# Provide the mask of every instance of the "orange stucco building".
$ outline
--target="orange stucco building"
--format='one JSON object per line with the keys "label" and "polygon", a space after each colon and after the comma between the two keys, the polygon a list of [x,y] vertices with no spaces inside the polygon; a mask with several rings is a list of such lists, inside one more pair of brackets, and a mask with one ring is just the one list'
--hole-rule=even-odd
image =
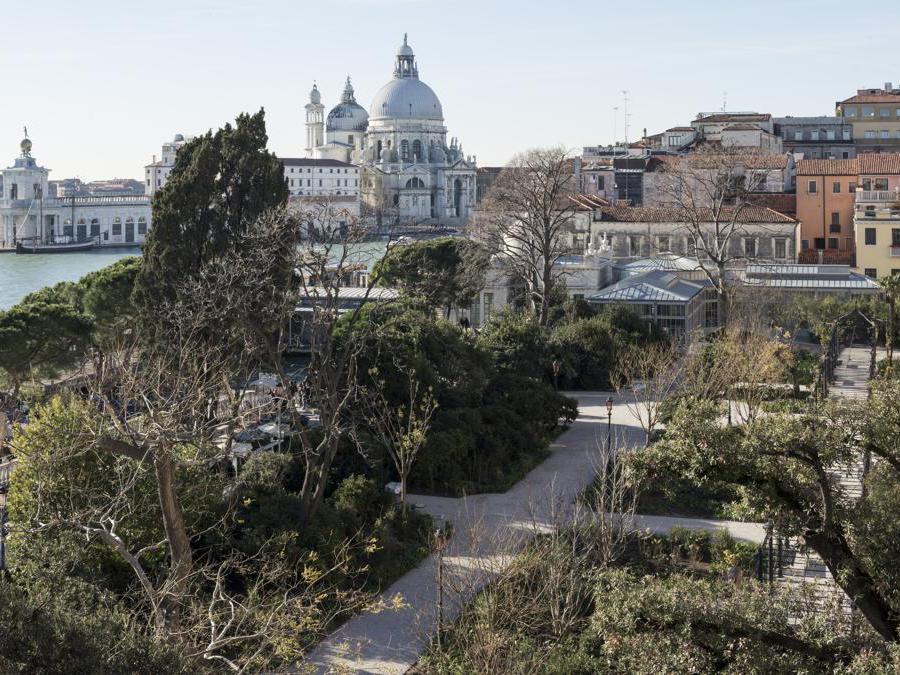
{"label": "orange stucco building", "polygon": [[798,263],[816,263],[855,264],[854,204],[859,174],[858,159],[817,159],[799,160],[796,165],[796,217],[800,222],[798,233]]}

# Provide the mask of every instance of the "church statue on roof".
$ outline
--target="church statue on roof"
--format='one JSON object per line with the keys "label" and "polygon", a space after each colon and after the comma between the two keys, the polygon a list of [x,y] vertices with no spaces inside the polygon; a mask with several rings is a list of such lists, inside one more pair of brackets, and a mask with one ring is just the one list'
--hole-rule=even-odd
{"label": "church statue on roof", "polygon": [[396,52],[392,77],[375,95],[367,111],[357,103],[351,81],[348,76],[340,101],[326,116],[317,85],[313,86],[306,109],[307,155],[318,159],[335,159],[356,164],[363,169],[362,198],[365,205],[382,222],[460,225],[465,222],[475,204],[476,176],[475,158],[464,154],[462,145],[455,137],[448,142],[442,106],[435,92],[419,78],[419,69],[413,50],[404,34],[403,43]]}

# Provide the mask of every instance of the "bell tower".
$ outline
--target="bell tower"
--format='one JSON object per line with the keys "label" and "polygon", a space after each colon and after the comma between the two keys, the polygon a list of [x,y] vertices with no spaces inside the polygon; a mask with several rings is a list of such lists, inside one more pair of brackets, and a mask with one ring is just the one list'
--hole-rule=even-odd
{"label": "bell tower", "polygon": [[315,83],[310,93],[310,102],[305,106],[306,114],[306,124],[307,138],[305,151],[308,158],[313,157],[316,149],[324,144],[324,106],[321,102],[321,95]]}

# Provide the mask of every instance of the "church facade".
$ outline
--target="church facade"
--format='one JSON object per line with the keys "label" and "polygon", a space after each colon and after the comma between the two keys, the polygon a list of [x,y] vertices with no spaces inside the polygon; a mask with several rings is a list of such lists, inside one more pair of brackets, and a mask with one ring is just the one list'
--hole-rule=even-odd
{"label": "church facade", "polygon": [[340,102],[326,114],[318,88],[314,85],[306,108],[307,156],[317,159],[328,159],[352,163],[362,169],[362,199],[364,208],[380,223],[425,223],[460,225],[466,221],[476,202],[476,159],[464,154],[461,143],[454,138],[448,142],[441,103],[433,90],[420,79],[415,56],[405,37],[397,52],[392,79],[375,94],[368,111],[357,103],[352,85],[348,77]]}

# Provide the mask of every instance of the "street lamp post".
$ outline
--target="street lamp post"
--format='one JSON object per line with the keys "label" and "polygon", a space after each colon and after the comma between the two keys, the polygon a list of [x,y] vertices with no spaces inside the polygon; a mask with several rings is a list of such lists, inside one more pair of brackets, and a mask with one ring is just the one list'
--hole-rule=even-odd
{"label": "street lamp post", "polygon": [[443,557],[447,542],[445,533],[443,529],[439,527],[435,531],[434,535],[435,539],[435,547],[438,557],[438,586],[437,609],[437,634],[438,648],[440,649],[442,645],[443,617],[443,573],[444,561]]}

